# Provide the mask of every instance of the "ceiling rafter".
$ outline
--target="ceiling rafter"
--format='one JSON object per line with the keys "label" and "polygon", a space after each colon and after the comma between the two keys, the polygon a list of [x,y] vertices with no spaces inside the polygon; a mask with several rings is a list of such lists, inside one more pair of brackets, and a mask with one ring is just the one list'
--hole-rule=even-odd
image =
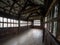
{"label": "ceiling rafter", "polygon": [[[17,19],[19,19],[20,18],[20,15],[23,20],[23,18],[27,18],[28,19],[29,17],[33,17],[34,15],[32,13],[37,13],[37,15],[34,16],[40,15],[41,13],[43,13],[42,11],[45,10],[42,7],[44,7],[44,5],[43,4],[37,4],[37,3],[33,2],[33,0],[6,0],[5,2],[4,0],[0,0],[2,3],[1,4],[7,4],[5,6],[3,5],[2,7],[3,7],[2,9],[4,9],[2,11],[4,10],[6,13],[11,14],[15,16],[15,15],[19,17]],[[26,16],[25,14],[27,14]],[[42,2],[42,0],[41,1]],[[34,0],[35,1],[35,0]],[[2,1],[3,1],[3,2]],[[41,11],[41,12],[40,12]],[[28,14],[29,13],[29,14]]]}
{"label": "ceiling rafter", "polygon": [[25,9],[25,8],[29,6],[29,5],[32,6],[37,6],[35,4],[30,1],[32,0],[27,0],[25,3],[25,4],[19,12],[18,15],[19,15],[18,18],[20,18],[20,15],[24,13],[22,13]]}
{"label": "ceiling rafter", "polygon": [[32,13],[34,13],[38,11],[36,10],[33,11],[28,13],[24,13],[27,15],[22,14],[21,16],[28,16]]}
{"label": "ceiling rafter", "polygon": [[[6,11],[3,12],[8,11],[10,10],[6,9],[5,9],[1,7],[0,8]],[[12,12],[11,13],[18,15],[16,13]]]}
{"label": "ceiling rafter", "polygon": [[12,3],[11,7],[9,11],[9,15],[11,11],[16,2],[13,2],[13,5]]}
{"label": "ceiling rafter", "polygon": [[16,2],[16,4],[20,6],[21,8],[21,5],[20,4]]}
{"label": "ceiling rafter", "polygon": [[41,18],[41,16],[32,16],[34,17],[29,17],[28,20],[40,20]]}
{"label": "ceiling rafter", "polygon": [[2,0],[0,0],[0,2],[5,3],[3,4],[9,5],[7,3]]}
{"label": "ceiling rafter", "polygon": [[40,9],[38,8],[40,7],[34,7],[36,8],[31,8],[24,11],[21,13],[23,14],[35,12]]}
{"label": "ceiling rafter", "polygon": [[[37,9],[34,10],[27,13],[31,13],[27,16],[27,19],[32,16],[32,14],[36,13],[38,16],[42,16],[40,12],[37,11],[40,9],[35,10]],[[26,14],[26,13],[25,12],[25,14]]]}
{"label": "ceiling rafter", "polygon": [[[38,14],[38,15],[42,16],[41,12],[40,12],[37,10],[43,11],[41,10],[43,6],[41,5],[40,4],[39,8],[35,9],[31,8],[34,10],[29,9],[24,11],[26,12],[25,13],[23,12],[22,14],[32,13],[37,12]],[[27,19],[32,15],[28,15],[26,19]],[[29,10],[30,10],[30,11],[29,12]]]}
{"label": "ceiling rafter", "polygon": [[27,4],[28,0],[26,0],[25,4],[24,5],[21,10],[18,11],[18,17],[20,20],[21,13],[27,6]]}

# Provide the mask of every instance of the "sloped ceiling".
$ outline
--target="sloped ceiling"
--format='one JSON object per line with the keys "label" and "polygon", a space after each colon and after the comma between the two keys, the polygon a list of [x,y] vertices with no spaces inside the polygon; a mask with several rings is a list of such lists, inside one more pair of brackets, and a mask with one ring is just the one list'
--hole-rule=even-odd
{"label": "sloped ceiling", "polygon": [[[38,19],[38,16],[40,17],[40,16],[43,16],[44,10],[45,8],[44,8],[44,0],[0,0],[0,11],[7,13],[6,13],[14,16],[18,16],[18,19],[27,20],[27,19],[32,19],[32,20],[36,18],[33,18],[33,17],[36,17],[35,15],[37,15],[37,19]],[[31,15],[33,16],[32,18]],[[31,18],[30,17],[31,17]]]}

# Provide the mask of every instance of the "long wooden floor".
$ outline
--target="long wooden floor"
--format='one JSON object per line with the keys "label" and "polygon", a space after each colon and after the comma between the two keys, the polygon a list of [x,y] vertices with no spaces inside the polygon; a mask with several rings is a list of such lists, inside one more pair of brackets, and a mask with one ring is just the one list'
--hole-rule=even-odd
{"label": "long wooden floor", "polygon": [[4,43],[2,44],[5,45],[43,45],[42,41],[42,37],[43,35],[42,30],[38,29],[31,29],[27,31],[21,35],[19,35],[11,39]]}

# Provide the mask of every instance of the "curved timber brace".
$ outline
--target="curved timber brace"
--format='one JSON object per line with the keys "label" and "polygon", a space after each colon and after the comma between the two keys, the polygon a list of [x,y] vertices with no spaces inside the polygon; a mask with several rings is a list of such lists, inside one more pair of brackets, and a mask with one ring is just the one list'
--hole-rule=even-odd
{"label": "curved timber brace", "polygon": [[20,19],[21,14],[25,8],[31,4],[32,2],[30,0],[26,0],[25,4],[22,8],[22,9],[18,11],[18,19]]}

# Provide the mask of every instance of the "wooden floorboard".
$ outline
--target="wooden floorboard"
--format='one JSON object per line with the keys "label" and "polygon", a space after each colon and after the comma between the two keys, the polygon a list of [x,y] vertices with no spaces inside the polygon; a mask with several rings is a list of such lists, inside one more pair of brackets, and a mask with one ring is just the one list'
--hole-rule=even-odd
{"label": "wooden floorboard", "polygon": [[15,37],[10,39],[2,44],[3,45],[43,45],[42,41],[42,37],[43,35],[42,30],[38,29],[29,29],[29,30],[25,32],[21,35],[15,36]]}

